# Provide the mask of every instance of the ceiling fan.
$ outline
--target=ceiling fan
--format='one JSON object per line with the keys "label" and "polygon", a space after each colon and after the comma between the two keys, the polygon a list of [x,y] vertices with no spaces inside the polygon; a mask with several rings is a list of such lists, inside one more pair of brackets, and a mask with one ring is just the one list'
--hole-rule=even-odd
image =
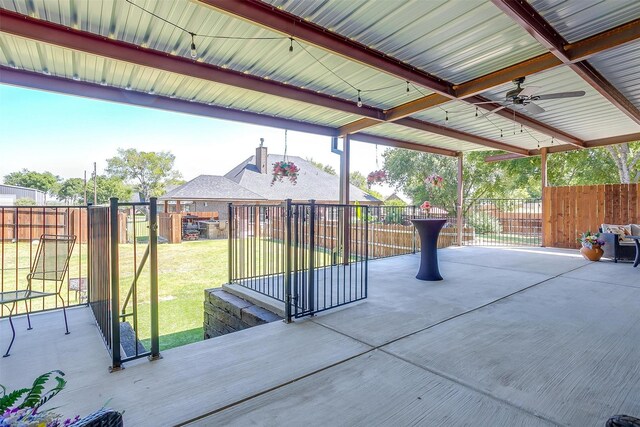
{"label": "ceiling fan", "polygon": [[[508,107],[513,107],[524,110],[531,114],[539,114],[545,111],[547,111],[532,101],[580,97],[585,95],[584,91],[563,92],[544,94],[538,94],[540,87],[530,86],[523,88],[522,85],[525,81],[525,77],[520,77],[512,81],[517,87],[507,92],[505,96],[505,100],[501,102],[501,106],[488,112],[484,116],[491,114]],[[482,104],[495,102],[483,102]]]}

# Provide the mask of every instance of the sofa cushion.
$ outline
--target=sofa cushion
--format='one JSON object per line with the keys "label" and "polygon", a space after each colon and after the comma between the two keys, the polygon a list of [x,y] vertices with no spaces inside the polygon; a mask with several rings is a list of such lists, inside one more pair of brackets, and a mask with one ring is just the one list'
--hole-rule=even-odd
{"label": "sofa cushion", "polygon": [[606,224],[602,224],[601,228],[602,232],[609,233],[617,234],[620,243],[632,242],[624,237],[628,235],[632,235],[631,225],[620,225]]}
{"label": "sofa cushion", "polygon": [[640,224],[631,224],[631,234],[635,236],[640,236]]}

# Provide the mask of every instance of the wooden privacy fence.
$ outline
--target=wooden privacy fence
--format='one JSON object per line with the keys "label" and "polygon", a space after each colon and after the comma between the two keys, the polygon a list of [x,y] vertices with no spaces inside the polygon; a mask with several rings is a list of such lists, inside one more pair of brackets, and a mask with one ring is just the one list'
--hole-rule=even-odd
{"label": "wooden privacy fence", "polygon": [[[381,258],[411,253],[420,250],[420,239],[413,225],[372,223],[368,225],[368,252],[369,258]],[[340,233],[338,221],[325,224],[317,229],[315,236],[316,244],[320,247],[335,247],[338,243]],[[284,221],[273,221],[267,226],[263,226],[258,233],[264,238],[281,239],[285,235],[284,226]],[[438,241],[438,248],[444,248],[457,244],[457,227],[444,227],[441,231]],[[350,228],[351,240],[355,242],[364,235],[364,225],[352,226]],[[473,240],[473,229],[464,227],[463,236],[463,241]],[[309,241],[309,230],[307,229],[303,241]],[[353,253],[352,255],[361,256],[365,254]]]}
{"label": "wooden privacy fence", "polygon": [[17,241],[38,240],[42,234],[61,235],[75,235],[78,243],[87,243],[87,211],[85,207],[43,207],[27,206],[25,207],[0,207],[0,240],[7,241]]}
{"label": "wooden privacy fence", "polygon": [[608,185],[561,187],[546,187],[543,191],[544,246],[568,248],[578,248],[577,238],[582,232],[589,231],[596,232],[602,223],[621,224],[640,223],[640,184],[612,184]]}

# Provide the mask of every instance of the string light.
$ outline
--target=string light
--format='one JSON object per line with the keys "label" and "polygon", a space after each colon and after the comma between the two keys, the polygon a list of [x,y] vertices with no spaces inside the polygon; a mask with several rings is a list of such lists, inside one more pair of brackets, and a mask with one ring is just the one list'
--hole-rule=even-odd
{"label": "string light", "polygon": [[555,143],[554,142],[554,136],[552,136],[551,140],[551,144]]}
{"label": "string light", "polygon": [[478,117],[479,113],[479,110],[477,106],[475,108],[475,117]]}
{"label": "string light", "polygon": [[361,98],[361,91],[359,90],[358,89],[357,105],[358,107],[362,107],[363,104]]}
{"label": "string light", "polygon": [[406,81],[406,92],[408,93],[410,92],[409,81]]}
{"label": "string light", "polygon": [[191,37],[191,41],[190,52],[192,58],[195,59],[197,58],[197,52],[195,42],[195,33],[190,33]]}
{"label": "string light", "polygon": [[503,138],[503,131],[504,130],[500,129],[500,137]]}
{"label": "string light", "polygon": [[448,122],[449,120],[448,111],[445,111],[445,122]]}
{"label": "string light", "polygon": [[521,123],[520,130],[521,134],[523,131],[523,126]]}
{"label": "string light", "polygon": [[293,52],[293,41],[294,39],[290,37],[290,41],[289,52]]}

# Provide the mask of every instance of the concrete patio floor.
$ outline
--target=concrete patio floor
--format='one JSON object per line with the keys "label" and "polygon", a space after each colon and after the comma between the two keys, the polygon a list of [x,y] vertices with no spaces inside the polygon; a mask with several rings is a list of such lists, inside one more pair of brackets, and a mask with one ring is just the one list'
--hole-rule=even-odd
{"label": "concrete patio floor", "polygon": [[[10,358],[0,359],[0,383],[12,388],[26,386],[36,375],[51,369],[61,369],[67,374],[68,388],[52,402],[65,414],[86,414],[104,405],[125,411],[126,426],[196,425],[421,425],[528,426],[549,425],[602,426],[610,415],[625,413],[640,417],[640,271],[627,263],[587,263],[576,251],[532,248],[485,248],[465,247],[440,250],[442,282],[422,282],[415,279],[419,255],[403,256],[370,262],[369,298],[362,302],[288,325],[278,322],[163,352],[163,359],[155,362],[139,361],[128,364],[124,371],[108,374],[109,359],[87,308],[69,311],[72,335],[64,336],[61,313],[47,313],[34,316],[35,330],[25,331],[26,319],[17,318],[18,337]],[[0,345],[8,344],[10,330],[5,319],[0,322]]]}

